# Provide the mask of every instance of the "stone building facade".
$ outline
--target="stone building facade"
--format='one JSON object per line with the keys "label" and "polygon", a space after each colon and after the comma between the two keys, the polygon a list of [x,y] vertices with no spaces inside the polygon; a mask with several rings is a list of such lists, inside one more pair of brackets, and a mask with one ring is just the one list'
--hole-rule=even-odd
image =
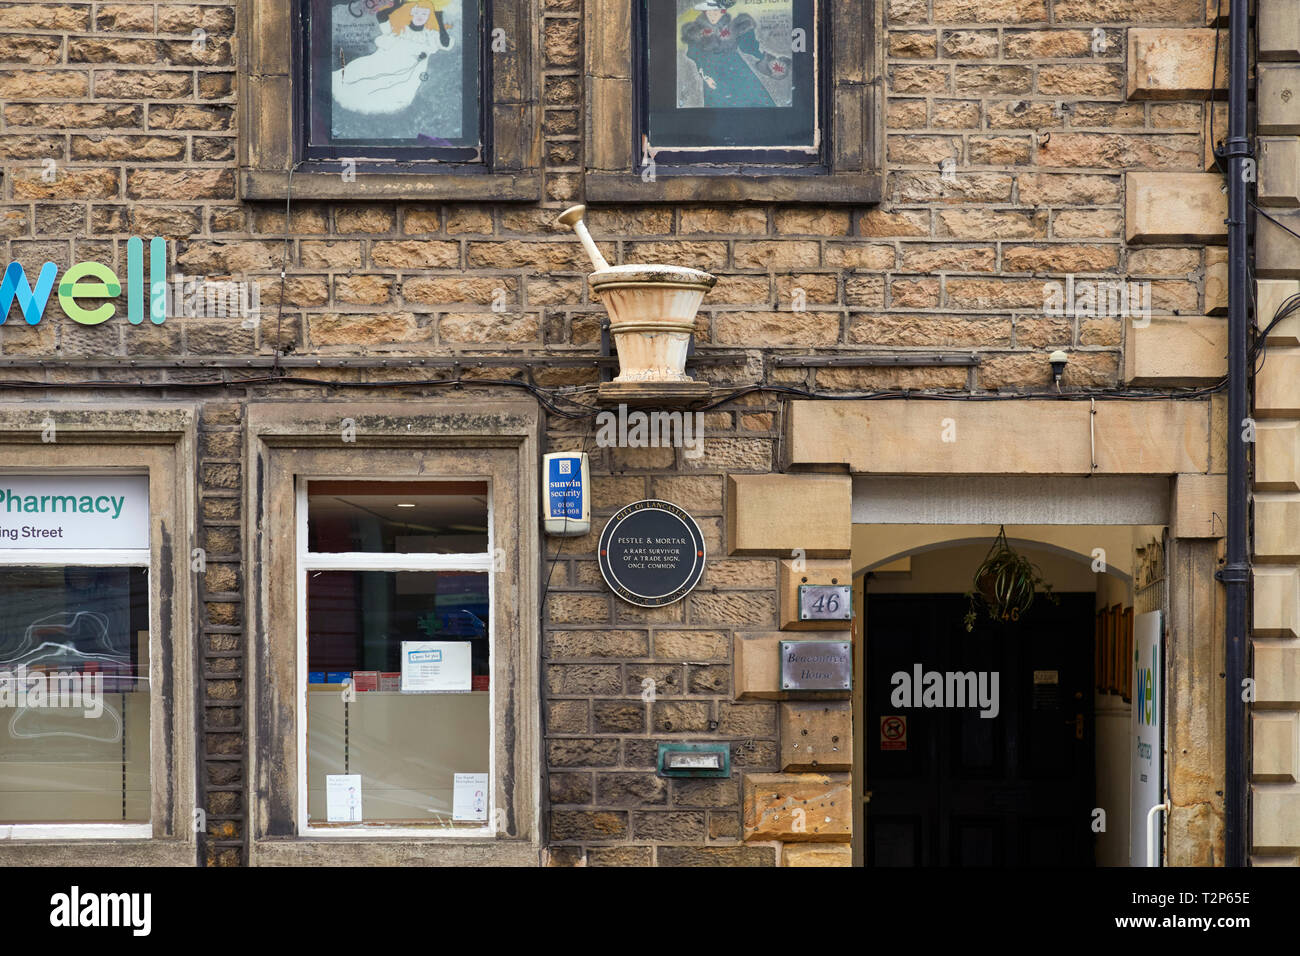
{"label": "stone building facade", "polygon": [[[18,304],[0,330],[0,455],[6,468],[149,467],[155,493],[155,568],[173,683],[155,726],[153,840],[82,844],[32,838],[5,842],[0,859],[28,862],[432,862],[576,865],[846,865],[862,859],[873,728],[859,700],[785,694],[774,672],[778,640],[804,636],[791,609],[798,582],[862,581],[854,527],[880,527],[871,481],[904,479],[927,501],[952,500],[944,480],[975,480],[995,511],[1001,489],[1038,487],[1037,514],[1061,499],[1065,524],[1102,525],[1077,483],[1099,481],[1127,524],[1166,527],[1168,863],[1222,864],[1223,724],[1221,554],[1225,492],[1227,270],[1224,181],[1212,151],[1226,129],[1227,13],[1207,0],[867,0],[861,42],[834,43],[832,136],[862,149],[835,159],[847,185],[748,184],[736,173],[682,186],[627,170],[628,6],[599,0],[524,0],[502,11],[507,49],[495,72],[504,165],[487,175],[296,172],[293,144],[295,4],[286,2],[0,2],[0,236],[27,276],[91,259],[125,274],[131,237],[166,239],[169,273],[257,284],[262,318],[169,314],[162,324],[114,319],[84,326],[49,308],[38,325],[22,321]],[[295,468],[415,477],[423,453],[498,475],[508,603],[495,739],[497,832],[494,840],[375,836],[354,842],[302,837],[295,786],[295,648],[289,492]],[[1292,318],[1271,329],[1256,404],[1252,860],[1300,864],[1300,485],[1292,363],[1300,349]],[[604,307],[587,289],[584,250],[555,215],[581,201],[596,241],[612,264],[662,262],[707,270],[719,280],[700,308],[689,371],[712,386],[702,456],[677,448],[600,447],[594,439],[597,387],[617,365],[601,350]],[[614,511],[643,498],[664,498],[691,512],[704,532],[709,560],[699,587],[677,604],[642,609],[612,596],[597,566],[599,531]],[[1300,55],[1296,0],[1259,0],[1255,119],[1260,136],[1258,204],[1296,228]],[[592,531],[574,539],[540,533],[538,455],[582,448],[591,455]],[[1259,325],[1300,285],[1300,240],[1260,218],[1256,249]],[[1044,283],[1127,281],[1149,294],[1149,315],[1047,314]],[[660,742],[725,742],[733,773],[725,779],[668,779],[655,772]],[[794,753],[805,736],[836,744],[814,768]],[[813,635],[855,641],[860,685],[863,625]],[[338,424],[347,419],[359,437],[339,451]],[[1048,357],[1057,349],[1068,359],[1057,382]],[[63,438],[40,442],[48,419]]]}

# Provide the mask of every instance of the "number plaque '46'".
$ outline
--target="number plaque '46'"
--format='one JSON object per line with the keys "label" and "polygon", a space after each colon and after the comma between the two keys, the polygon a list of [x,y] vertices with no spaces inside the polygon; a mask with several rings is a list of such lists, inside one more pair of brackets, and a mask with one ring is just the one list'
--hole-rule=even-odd
{"label": "number plaque '46'", "polygon": [[800,620],[818,620],[847,621],[852,619],[851,590],[849,585],[802,585],[798,588]]}

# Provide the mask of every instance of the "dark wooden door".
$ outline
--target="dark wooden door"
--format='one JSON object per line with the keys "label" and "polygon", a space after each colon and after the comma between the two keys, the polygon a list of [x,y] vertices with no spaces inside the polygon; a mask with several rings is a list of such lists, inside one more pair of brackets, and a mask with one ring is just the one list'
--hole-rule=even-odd
{"label": "dark wooden door", "polygon": [[[964,629],[967,600],[959,595],[871,595],[867,597],[865,787],[872,795],[866,807],[867,866],[1089,866],[1093,864],[1091,817],[1094,771],[1092,688],[1094,595],[1063,593],[1057,606],[1040,596],[1020,622],[1003,624],[981,619],[971,633]],[[981,717],[979,707],[893,705],[896,672],[914,676],[917,663],[924,672],[998,674],[997,716]],[[900,734],[899,716],[906,719],[905,743]]]}

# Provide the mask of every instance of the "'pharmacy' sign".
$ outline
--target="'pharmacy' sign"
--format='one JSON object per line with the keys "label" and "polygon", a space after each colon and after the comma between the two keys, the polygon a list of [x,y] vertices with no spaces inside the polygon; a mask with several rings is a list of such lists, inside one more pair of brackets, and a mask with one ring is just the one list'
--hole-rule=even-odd
{"label": "'pharmacy' sign", "polygon": [[148,476],[0,476],[0,549],[149,549]]}

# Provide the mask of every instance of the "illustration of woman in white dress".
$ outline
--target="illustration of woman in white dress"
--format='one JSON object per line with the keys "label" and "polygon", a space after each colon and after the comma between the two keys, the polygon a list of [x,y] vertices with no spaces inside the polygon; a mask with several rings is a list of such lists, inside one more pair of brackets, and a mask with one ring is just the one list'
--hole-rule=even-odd
{"label": "illustration of woman in white dress", "polygon": [[386,114],[400,112],[412,104],[426,75],[426,61],[431,54],[451,48],[452,40],[444,23],[442,12],[452,0],[410,0],[385,15],[380,14],[380,33],[374,40],[376,51],[344,65],[332,73],[332,92],[334,104],[345,109],[364,114]]}

